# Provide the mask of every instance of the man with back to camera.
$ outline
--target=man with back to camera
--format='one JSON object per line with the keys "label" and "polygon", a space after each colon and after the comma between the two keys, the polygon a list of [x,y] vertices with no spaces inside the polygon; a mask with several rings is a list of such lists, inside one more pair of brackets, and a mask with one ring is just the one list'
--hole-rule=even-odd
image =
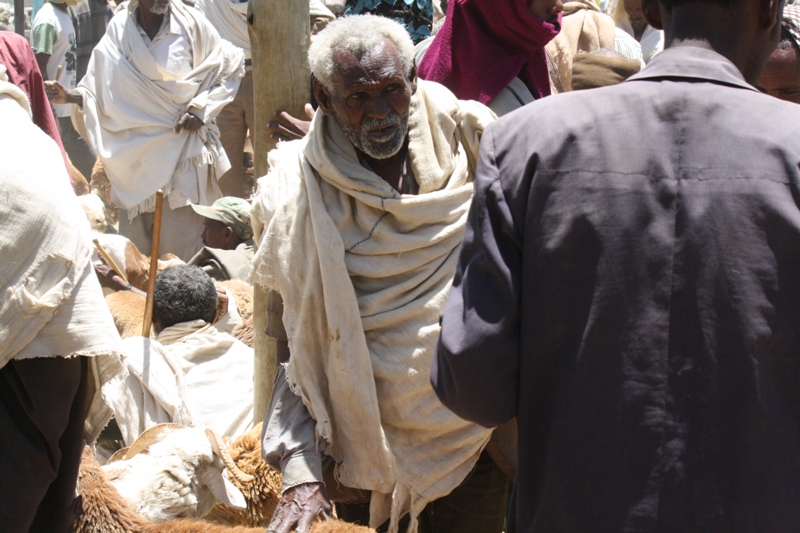
{"label": "man with back to camera", "polygon": [[[443,402],[464,417],[491,427],[517,415],[519,424],[517,531],[797,531],[800,527],[800,396],[797,385],[800,374],[800,210],[800,108],[758,92],[753,86],[780,36],[782,0],[645,0],[644,11],[650,25],[665,30],[667,48],[642,71],[618,86],[554,96],[534,103],[488,127],[482,140],[475,195],[432,372],[432,382]],[[548,135],[530,135],[531,124]]]}

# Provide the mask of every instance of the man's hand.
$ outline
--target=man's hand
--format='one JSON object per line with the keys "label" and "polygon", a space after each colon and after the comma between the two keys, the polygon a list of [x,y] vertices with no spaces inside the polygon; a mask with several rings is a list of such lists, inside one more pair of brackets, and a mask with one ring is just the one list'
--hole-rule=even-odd
{"label": "man's hand", "polygon": [[178,122],[175,128],[176,133],[180,133],[183,129],[184,130],[191,132],[195,131],[199,129],[204,125],[201,119],[191,113],[186,112],[181,118]]}
{"label": "man's hand", "polygon": [[214,317],[212,320],[212,324],[216,323],[227,315],[228,309],[228,298],[227,293],[223,287],[218,286],[216,287],[217,295],[217,306]]}
{"label": "man's hand", "polygon": [[45,81],[44,84],[46,93],[49,100],[54,104],[65,104],[70,103],[68,97],[69,95],[67,89],[57,81]]}
{"label": "man's hand", "polygon": [[279,120],[268,122],[267,126],[273,132],[269,135],[275,140],[284,141],[300,139],[307,134],[311,124],[310,120],[314,117],[314,109],[308,102],[305,106],[305,112],[310,121],[301,120],[293,117],[284,111],[278,111],[274,114]]}
{"label": "man's hand", "polygon": [[307,533],[315,519],[328,520],[332,515],[332,507],[323,483],[306,483],[291,488],[284,492],[281,499],[276,508],[266,533],[289,533],[293,531],[297,533]]}

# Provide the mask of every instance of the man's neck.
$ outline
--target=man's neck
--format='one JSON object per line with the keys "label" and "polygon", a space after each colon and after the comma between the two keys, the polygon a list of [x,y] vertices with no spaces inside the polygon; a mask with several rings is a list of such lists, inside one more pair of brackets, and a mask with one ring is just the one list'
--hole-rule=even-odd
{"label": "man's neck", "polygon": [[408,139],[396,155],[383,159],[375,159],[362,152],[360,154],[363,159],[376,174],[398,191],[401,191],[404,167],[405,162],[408,151]]}
{"label": "man's neck", "polygon": [[735,12],[715,3],[684,3],[673,8],[669,23],[665,28],[665,47],[691,46],[710,49],[725,57],[735,65],[749,83],[755,83],[761,70],[754,59],[751,49],[755,40],[753,35],[748,35],[750,29],[741,23],[741,18],[737,17]]}
{"label": "man's neck", "polygon": [[151,40],[156,36],[163,22],[165,15],[152,13],[149,9],[144,9],[140,6],[136,11],[138,24],[145,32]]}
{"label": "man's neck", "polygon": [[66,13],[67,11],[67,4],[65,3],[57,3],[51,2],[54,8],[58,10]]}

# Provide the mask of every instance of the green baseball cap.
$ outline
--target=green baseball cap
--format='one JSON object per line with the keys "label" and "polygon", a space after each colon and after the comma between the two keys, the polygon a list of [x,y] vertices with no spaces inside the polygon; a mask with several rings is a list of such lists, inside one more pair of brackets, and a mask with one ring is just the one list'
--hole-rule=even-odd
{"label": "green baseball cap", "polygon": [[243,199],[236,197],[224,197],[215,201],[212,206],[205,206],[193,204],[191,206],[196,213],[206,218],[218,221],[230,227],[242,240],[247,240],[253,237],[253,232],[250,220],[250,213],[251,207],[250,203]]}

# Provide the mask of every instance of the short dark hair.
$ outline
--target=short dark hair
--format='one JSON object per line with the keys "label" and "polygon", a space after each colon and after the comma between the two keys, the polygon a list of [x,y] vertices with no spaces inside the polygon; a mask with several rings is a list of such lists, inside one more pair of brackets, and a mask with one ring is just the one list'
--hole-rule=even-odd
{"label": "short dark hair", "polygon": [[158,321],[162,328],[170,327],[178,323],[187,322],[200,319],[210,323],[213,319],[216,310],[217,302],[216,288],[212,279],[199,267],[187,265],[177,265],[168,268],[158,275],[155,283],[153,303],[153,318]]}
{"label": "short dark hair", "polygon": [[781,26],[781,35],[779,43],[777,49],[785,50],[794,48],[796,51],[799,47],[799,43],[795,42],[795,38],[786,26],[784,22]]}

